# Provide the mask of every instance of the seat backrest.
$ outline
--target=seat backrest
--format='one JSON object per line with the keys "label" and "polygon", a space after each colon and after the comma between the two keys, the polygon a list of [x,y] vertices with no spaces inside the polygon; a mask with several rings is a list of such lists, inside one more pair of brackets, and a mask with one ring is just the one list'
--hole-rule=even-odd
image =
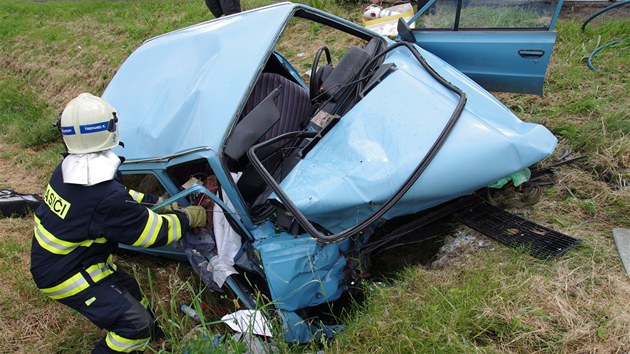
{"label": "seat backrest", "polygon": [[[251,112],[268,97],[272,97],[279,114],[279,119],[265,132],[260,132],[261,136],[256,143],[265,141],[288,132],[304,130],[309,120],[311,105],[308,91],[298,84],[281,75],[273,73],[263,73],[255,85],[251,94],[243,110],[241,117],[245,118]],[[239,159],[238,167],[243,173],[237,184],[238,189],[246,202],[251,205],[265,190],[267,186],[256,170],[249,163],[247,159]],[[275,154],[278,146],[274,146],[261,153],[266,156],[259,156],[268,170],[272,171],[282,164],[282,154]],[[278,89],[279,93],[273,91]]]}
{"label": "seat backrest", "polygon": [[278,74],[272,73],[263,73],[255,85],[242,113],[243,118],[250,112],[270,94],[276,88],[280,87],[280,93],[274,101],[280,114],[278,122],[271,127],[257,142],[262,142],[287,132],[302,130],[306,125],[310,112],[310,101],[308,92],[300,85]]}
{"label": "seat backrest", "polygon": [[[335,67],[331,68],[327,66],[320,68],[322,72],[316,76],[322,81],[319,89],[321,92],[314,100],[314,104],[315,108],[320,109],[330,114],[335,114],[342,117],[360,98],[357,89],[366,78],[365,76],[369,71],[366,69],[373,69],[380,65],[384,59],[384,56],[375,62],[371,61],[384,48],[384,44],[379,38],[373,38],[361,48],[356,46],[351,46],[347,52]],[[368,63],[371,63],[371,68],[367,68]]]}

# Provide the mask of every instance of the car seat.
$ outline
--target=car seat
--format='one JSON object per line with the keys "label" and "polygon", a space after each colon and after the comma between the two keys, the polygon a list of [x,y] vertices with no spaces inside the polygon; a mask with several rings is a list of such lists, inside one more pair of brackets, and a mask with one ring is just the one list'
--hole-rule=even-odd
{"label": "car seat", "polygon": [[[251,146],[289,132],[304,130],[309,119],[311,107],[308,91],[300,85],[279,74],[271,73],[263,73],[257,81],[243,110],[240,121],[244,122],[252,115],[275,115],[277,119],[274,123],[261,124],[258,133],[260,137],[253,143],[242,141],[236,143],[247,145],[239,148],[243,153],[232,154],[231,158],[237,160],[232,170],[241,170],[243,174],[237,184],[238,189],[246,202],[250,205],[265,189],[266,185],[255,169],[251,165],[244,154]],[[274,171],[278,169],[284,156],[283,150],[288,142],[280,142],[269,147],[258,154],[264,162],[265,168],[270,171]],[[260,108],[265,105],[274,107]]]}
{"label": "car seat", "polygon": [[302,130],[305,126],[310,110],[310,101],[308,92],[300,85],[278,74],[272,73],[263,73],[255,85],[253,90],[243,110],[242,117],[246,116],[274,90],[280,87],[280,92],[278,96],[274,101],[280,115],[278,122],[269,129],[257,142],[265,141],[287,132]]}

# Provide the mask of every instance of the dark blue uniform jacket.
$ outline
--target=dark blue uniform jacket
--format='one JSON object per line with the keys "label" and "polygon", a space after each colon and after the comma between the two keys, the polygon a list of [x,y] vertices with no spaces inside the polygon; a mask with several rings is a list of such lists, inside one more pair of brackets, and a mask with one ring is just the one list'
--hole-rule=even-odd
{"label": "dark blue uniform jacket", "polygon": [[127,190],[118,178],[90,186],[86,186],[64,183],[60,164],[52,174],[44,196],[44,202],[35,211],[35,223],[31,257],[31,272],[38,287],[47,295],[55,299],[62,299],[73,295],[111,275],[115,270],[111,255],[115,252],[119,243],[143,247],[163,246],[180,239],[189,227],[188,221],[183,213],[157,214],[138,202],[155,202],[155,197]]}

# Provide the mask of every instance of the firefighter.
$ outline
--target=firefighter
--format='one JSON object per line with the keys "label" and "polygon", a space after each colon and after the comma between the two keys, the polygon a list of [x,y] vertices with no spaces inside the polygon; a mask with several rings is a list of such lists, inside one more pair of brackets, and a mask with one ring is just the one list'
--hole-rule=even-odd
{"label": "firefighter", "polygon": [[118,170],[121,160],[111,149],[119,145],[117,111],[104,99],[87,93],[83,93],[69,102],[61,114],[58,123],[68,153],[53,173],[46,188],[44,202],[34,212],[35,225],[31,253],[31,273],[38,288],[47,296],[75,309],[99,327],[107,330],[107,335],[94,346],[93,353],[142,352],[151,339],[156,339],[159,329],[151,312],[141,304],[142,298],[137,280],[116,266],[112,259],[119,243],[143,247],[158,247],[177,241],[191,228],[203,226],[206,222],[205,208],[194,206],[172,210],[168,213],[158,214],[142,205],[158,201],[156,197],[128,190],[122,184]]}

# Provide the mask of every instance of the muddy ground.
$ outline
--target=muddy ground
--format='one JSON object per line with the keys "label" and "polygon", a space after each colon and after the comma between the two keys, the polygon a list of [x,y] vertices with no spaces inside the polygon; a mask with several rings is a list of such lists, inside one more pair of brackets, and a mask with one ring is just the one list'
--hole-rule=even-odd
{"label": "muddy ground", "polygon": [[[560,13],[560,19],[573,19],[581,21],[585,20],[590,16],[603,9],[616,3],[615,1],[565,1],[562,9]],[[601,15],[598,19],[608,18],[612,17],[619,18],[630,18],[630,5],[625,5],[610,10]]]}

